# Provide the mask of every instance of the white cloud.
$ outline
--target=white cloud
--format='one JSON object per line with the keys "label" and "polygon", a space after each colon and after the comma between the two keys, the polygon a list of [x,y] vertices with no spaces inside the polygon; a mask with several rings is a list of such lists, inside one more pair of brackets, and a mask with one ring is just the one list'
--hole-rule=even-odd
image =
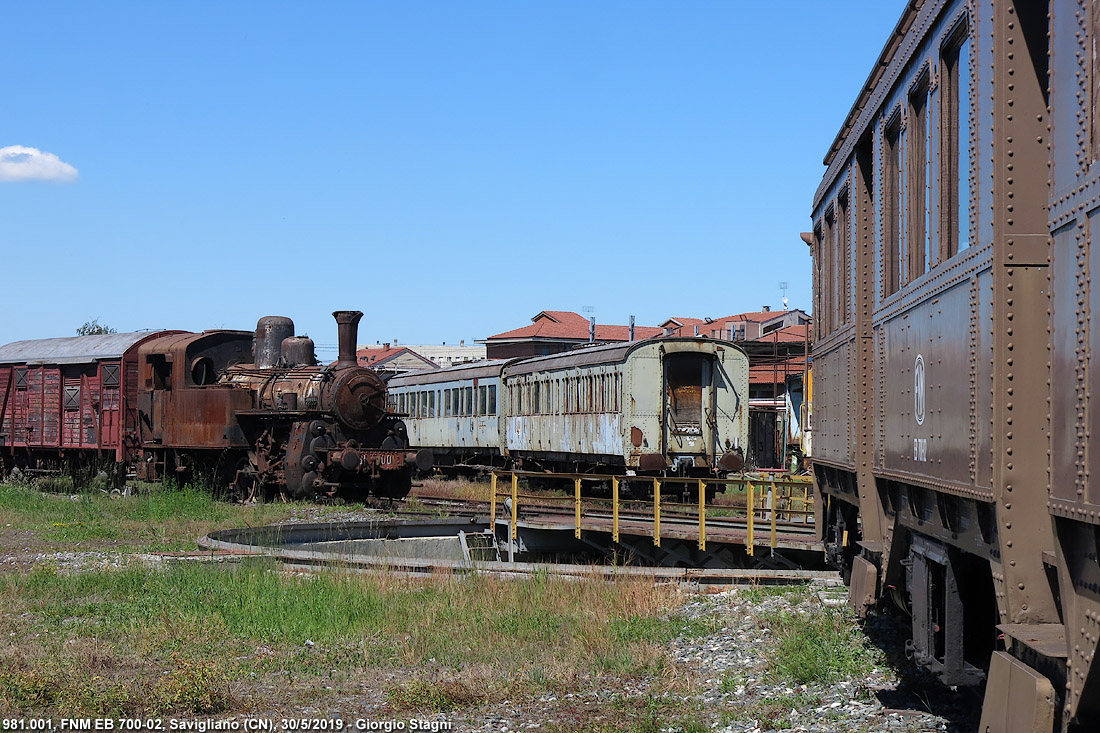
{"label": "white cloud", "polygon": [[32,181],[75,182],[80,174],[75,167],[62,161],[57,155],[31,147],[13,145],[0,148],[0,181]]}

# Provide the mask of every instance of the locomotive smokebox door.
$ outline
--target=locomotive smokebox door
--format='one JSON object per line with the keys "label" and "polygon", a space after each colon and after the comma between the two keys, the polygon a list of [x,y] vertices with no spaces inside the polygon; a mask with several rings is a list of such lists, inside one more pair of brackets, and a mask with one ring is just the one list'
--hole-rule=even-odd
{"label": "locomotive smokebox door", "polygon": [[354,429],[363,430],[372,427],[382,420],[385,414],[386,393],[384,384],[375,373],[367,370],[362,370],[347,374],[339,379],[334,391],[333,412],[342,423]]}

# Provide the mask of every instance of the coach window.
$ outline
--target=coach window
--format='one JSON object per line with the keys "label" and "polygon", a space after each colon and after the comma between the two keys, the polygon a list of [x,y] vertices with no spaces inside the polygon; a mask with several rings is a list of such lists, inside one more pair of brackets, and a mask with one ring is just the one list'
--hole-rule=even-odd
{"label": "coach window", "polygon": [[902,240],[902,231],[901,223],[904,211],[902,149],[900,114],[896,112],[886,126],[884,133],[884,156],[883,233],[884,241],[882,249],[885,260],[883,264],[884,290],[887,297],[899,290],[901,282]]}
{"label": "coach window", "polygon": [[835,329],[836,321],[837,265],[837,232],[835,208],[831,205],[825,212],[825,231],[823,253],[823,285],[822,320],[824,327],[824,334],[830,333]]}
{"label": "coach window", "polygon": [[428,393],[428,417],[432,418],[436,417],[436,392],[433,390]]}
{"label": "coach window", "polygon": [[171,383],[172,363],[168,362],[164,354],[151,354],[147,356],[147,363],[150,365],[152,373],[152,385],[147,385],[157,390],[170,390],[172,385]]}
{"label": "coach window", "polygon": [[910,133],[908,137],[909,187],[909,273],[907,281],[913,281],[929,271],[932,262],[931,238],[929,225],[932,211],[929,170],[930,162],[929,150],[930,118],[928,110],[929,82],[927,71],[915,86],[909,97],[910,111]]}
{"label": "coach window", "polygon": [[[814,313],[817,320],[816,328],[819,332],[819,337],[824,337],[826,325],[823,318],[824,308],[823,304],[824,300],[825,281],[824,274],[824,237],[821,221],[814,225],[812,256],[814,272],[813,279],[815,285],[812,292]],[[735,326],[730,326],[730,340],[735,340]]]}
{"label": "coach window", "polygon": [[941,172],[940,253],[943,261],[969,246],[970,217],[969,212],[970,188],[970,44],[967,24],[963,22],[949,37],[942,54],[940,160]]}
{"label": "coach window", "polygon": [[493,415],[497,415],[496,392],[497,389],[495,385],[488,385],[488,414]]}
{"label": "coach window", "polygon": [[849,294],[849,285],[851,277],[850,268],[850,256],[851,244],[849,234],[849,222],[848,191],[844,190],[838,198],[837,238],[838,250],[838,261],[839,269],[837,281],[839,301],[838,306],[838,319],[841,324],[848,324],[850,317]]}
{"label": "coach window", "polygon": [[120,366],[116,364],[103,364],[102,368],[101,383],[103,387],[118,387],[120,379]]}

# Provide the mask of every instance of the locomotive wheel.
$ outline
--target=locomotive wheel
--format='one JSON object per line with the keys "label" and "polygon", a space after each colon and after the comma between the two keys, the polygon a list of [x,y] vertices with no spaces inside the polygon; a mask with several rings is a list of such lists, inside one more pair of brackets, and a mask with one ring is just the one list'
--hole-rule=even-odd
{"label": "locomotive wheel", "polygon": [[410,471],[389,471],[384,472],[378,483],[380,490],[378,493],[381,497],[392,499],[403,499],[408,495],[412,487],[412,479]]}

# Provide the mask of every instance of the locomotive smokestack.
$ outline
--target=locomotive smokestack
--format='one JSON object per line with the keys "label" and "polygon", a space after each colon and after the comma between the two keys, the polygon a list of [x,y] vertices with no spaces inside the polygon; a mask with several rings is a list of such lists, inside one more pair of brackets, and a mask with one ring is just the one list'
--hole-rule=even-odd
{"label": "locomotive smokestack", "polygon": [[360,311],[335,311],[332,316],[337,320],[338,328],[339,352],[337,367],[352,367],[357,365],[356,355],[357,327],[359,321],[364,314]]}

